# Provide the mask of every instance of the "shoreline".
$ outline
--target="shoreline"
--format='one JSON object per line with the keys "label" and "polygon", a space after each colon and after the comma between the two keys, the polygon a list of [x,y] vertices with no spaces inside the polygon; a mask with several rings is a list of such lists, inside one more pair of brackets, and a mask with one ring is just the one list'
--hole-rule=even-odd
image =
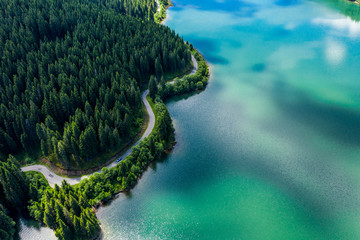
{"label": "shoreline", "polygon": [[[75,175],[61,175],[59,174],[47,165],[40,165],[40,164],[21,167],[21,170],[25,172],[30,171],[35,171],[41,173],[46,179],[52,187],[56,184],[61,185],[62,180],[66,180],[70,185],[74,185],[80,183],[82,180],[87,178],[96,173],[101,173],[103,168],[105,167],[109,169],[114,167],[121,162],[116,162],[116,158],[118,158],[118,155],[121,155],[121,159],[124,160],[127,156],[131,155],[132,148],[140,144],[143,139],[151,135],[154,129],[156,121],[156,117],[151,105],[147,99],[147,97],[149,90],[145,90],[142,95],[142,100],[146,110],[149,117],[149,125],[151,124],[150,129],[148,125],[140,140],[138,140],[128,148],[124,150],[119,154],[115,157],[113,157],[108,161],[104,164],[96,168],[97,170],[87,173],[89,174]],[[200,69],[195,67],[196,71],[194,71],[194,65],[192,71],[188,74],[184,76],[180,75],[182,80],[187,76],[195,76]],[[201,57],[202,61],[206,62],[201,54],[194,48],[193,50]],[[165,149],[168,154],[175,143],[173,143],[170,148]],[[176,86],[176,83],[169,83],[173,86]],[[196,58],[196,61],[199,65],[199,62]],[[193,53],[191,58],[194,58]],[[207,75],[207,81],[209,78]],[[181,81],[177,82],[181,84]],[[175,96],[179,94],[173,95]]]}
{"label": "shoreline", "polygon": [[[104,229],[96,215],[97,209],[110,203],[121,193],[127,195],[132,193],[134,187],[138,185],[146,172],[156,164],[169,158],[168,156],[173,150],[176,143],[173,121],[163,100],[169,97],[192,92],[196,93],[205,89],[209,78],[208,66],[203,56],[193,46],[176,35],[176,39],[180,46],[176,51],[181,50],[182,55],[176,55],[176,68],[170,66],[165,69],[169,72],[158,71],[158,65],[154,66],[159,81],[151,76],[148,84],[138,85],[136,92],[138,110],[136,130],[129,133],[118,151],[107,151],[94,158],[91,164],[70,163],[74,170],[62,169],[55,160],[43,158],[42,152],[36,153],[33,158],[22,163],[40,162],[45,165],[31,165],[20,167],[14,158],[16,165],[8,165],[14,168],[22,175],[24,184],[19,182],[24,198],[22,205],[28,212],[22,216],[27,215],[41,226],[45,226],[59,239],[70,239],[74,238],[99,239],[104,238]],[[160,24],[167,18],[162,5],[161,12],[164,17],[157,26],[151,23],[153,28],[168,31],[169,27]],[[101,136],[102,132],[92,135],[92,143]],[[174,5],[170,4],[165,8],[165,12]],[[83,167],[89,168],[84,170],[77,170]],[[171,60],[173,55],[167,54]],[[139,106],[140,94],[141,93],[141,103]],[[175,36],[174,30],[170,35]],[[8,163],[12,164],[11,157]],[[67,174],[64,177],[58,174]],[[62,160],[57,154],[56,158]],[[160,55],[160,59],[166,59]],[[113,121],[119,121],[119,117]],[[118,58],[114,58],[115,63]],[[188,87],[184,88],[187,83]]]}
{"label": "shoreline", "polygon": [[[67,187],[74,192],[83,193],[87,195],[87,201],[92,213],[96,213],[99,207],[105,206],[112,201],[121,193],[129,194],[139,181],[151,165],[165,158],[173,149],[176,144],[175,137],[175,129],[173,128],[172,119],[164,102],[167,97],[173,97],[193,92],[197,93],[206,89],[210,77],[209,66],[202,54],[190,44],[186,44],[187,48],[191,55],[191,69],[187,68],[185,72],[175,77],[181,76],[180,80],[168,82],[164,86],[172,86],[162,89],[168,94],[165,96],[157,90],[154,95],[154,100],[149,97],[149,88],[143,92],[141,97],[147,111],[149,120],[142,137],[125,152],[121,157],[121,161],[113,161],[116,157],[113,157],[109,160],[110,164],[96,172],[79,177],[71,178],[58,176],[46,166],[42,165],[34,165],[21,168],[24,171],[33,171],[40,172],[50,185],[49,191],[56,191],[55,185],[59,185],[61,189]],[[174,92],[173,89],[184,89],[182,85],[191,83],[191,87],[184,90]],[[29,205],[33,207],[43,203],[43,199]],[[103,232],[101,226],[101,222],[96,237],[100,237]],[[99,185],[107,186],[102,191],[93,187]],[[84,193],[85,188],[91,191]],[[130,166],[131,168],[126,167],[127,171],[122,166]],[[157,147],[151,150],[152,145]],[[145,118],[143,125],[146,125]],[[48,226],[53,230],[55,228]],[[38,221],[42,221],[35,217]],[[66,183],[61,183],[65,180]]]}
{"label": "shoreline", "polygon": [[168,8],[170,8],[174,6],[174,5],[171,0],[168,0],[168,4],[165,8],[165,18],[163,18],[160,22],[160,24],[163,24],[168,18],[168,11],[167,13]]}
{"label": "shoreline", "polygon": [[[149,168],[150,164],[155,163],[162,159],[172,152],[173,149],[176,144],[176,140],[174,138],[174,141],[170,143],[164,151],[160,159],[150,162],[145,166],[143,168],[135,183],[130,187],[128,188],[118,189],[120,190],[112,194],[111,198],[107,201],[101,202],[93,206],[95,211],[101,207],[105,207],[109,205],[114,200],[115,200],[118,195],[123,194],[128,194],[130,193],[132,188],[136,187],[137,183],[141,179],[143,175],[147,170]],[[164,104],[165,102],[173,97],[190,94],[196,94],[205,90],[207,85],[203,88],[204,89],[191,91],[181,94],[177,95],[173,95],[168,98],[164,99]],[[192,76],[196,74],[199,70],[198,65],[197,68],[195,72],[193,73],[188,74],[182,77],[179,82],[167,82],[167,84],[174,85],[177,83],[181,83],[181,79],[182,80],[187,76]],[[205,62],[207,69],[208,74],[209,72],[209,68],[210,68],[208,64],[203,56],[197,49],[193,48],[193,52],[194,50],[201,58],[203,62]],[[206,81],[208,82],[210,79],[210,74],[206,75]],[[148,94],[148,96],[146,96],[150,98],[151,103],[155,104]],[[199,65],[199,62],[196,58],[196,61]],[[193,58],[193,53],[192,56]]]}
{"label": "shoreline", "polygon": [[[168,14],[167,10],[169,10],[167,9],[174,6],[174,5],[172,1],[170,0],[168,0],[167,4],[168,5],[164,6],[161,4],[160,4],[159,0],[155,0],[156,4],[157,2],[158,8],[156,14],[161,14],[161,7],[163,7],[165,16],[164,14],[163,18],[160,18],[158,22],[154,19],[158,24],[163,24],[167,18]],[[155,18],[155,13],[154,16]]]}

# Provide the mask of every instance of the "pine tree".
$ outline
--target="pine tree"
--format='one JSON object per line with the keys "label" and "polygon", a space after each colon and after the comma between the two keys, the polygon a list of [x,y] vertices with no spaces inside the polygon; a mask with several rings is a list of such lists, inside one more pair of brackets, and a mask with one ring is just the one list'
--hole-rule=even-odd
{"label": "pine tree", "polygon": [[160,79],[163,74],[163,69],[161,63],[161,57],[157,57],[155,61],[155,69],[156,77]]}
{"label": "pine tree", "polygon": [[17,165],[14,164],[15,159],[10,156],[7,162],[0,162],[0,179],[1,179],[0,183],[3,194],[5,196],[5,200],[8,206],[17,210],[20,211],[24,208],[26,204],[29,199],[28,192],[29,194],[29,187],[26,178]]}
{"label": "pine tree", "polygon": [[58,239],[63,240],[72,240],[73,238],[72,233],[69,227],[61,220],[60,220],[57,222],[59,226],[55,231],[55,234]]}
{"label": "pine tree", "polygon": [[112,142],[111,146],[112,150],[115,150],[119,148],[121,140],[117,129],[114,129],[112,135]]}
{"label": "pine tree", "polygon": [[74,229],[76,234],[79,235],[80,235],[82,230],[81,228],[80,221],[79,217],[75,215],[74,218],[73,223],[74,221]]}
{"label": "pine tree", "polygon": [[81,212],[81,208],[77,200],[72,196],[70,196],[70,201],[69,199],[70,207],[70,208],[74,215],[79,216]]}
{"label": "pine tree", "polygon": [[86,128],[84,132],[80,135],[80,145],[79,143],[80,151],[82,156],[87,158],[92,157],[96,154],[98,146],[98,142],[97,137],[95,131],[91,125],[90,127]]}
{"label": "pine tree", "polygon": [[0,205],[0,239],[9,240],[13,239],[15,231],[15,223],[12,218],[6,215],[5,210],[1,204]]}
{"label": "pine tree", "polygon": [[56,217],[54,215],[53,209],[50,208],[49,203],[44,203],[46,204],[45,206],[43,222],[50,228],[53,229],[55,229],[56,225]]}
{"label": "pine tree", "polygon": [[150,78],[148,89],[149,87],[149,93],[151,98],[154,99],[155,99],[155,95],[157,94],[158,90],[157,83],[154,77],[152,75]]}

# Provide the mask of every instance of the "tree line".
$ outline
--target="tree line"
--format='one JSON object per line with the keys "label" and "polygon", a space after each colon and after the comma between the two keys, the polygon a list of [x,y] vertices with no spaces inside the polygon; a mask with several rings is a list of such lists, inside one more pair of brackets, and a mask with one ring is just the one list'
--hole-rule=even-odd
{"label": "tree line", "polygon": [[197,72],[193,75],[188,75],[181,78],[175,78],[172,83],[168,83],[162,78],[160,78],[159,84],[155,79],[151,79],[149,83],[149,87],[150,93],[154,99],[157,95],[160,99],[165,100],[175,95],[179,95],[189,93],[195,91],[199,91],[205,89],[208,82],[209,76],[209,70],[206,62],[201,54],[194,49],[191,44],[189,47],[196,60],[198,64]]}

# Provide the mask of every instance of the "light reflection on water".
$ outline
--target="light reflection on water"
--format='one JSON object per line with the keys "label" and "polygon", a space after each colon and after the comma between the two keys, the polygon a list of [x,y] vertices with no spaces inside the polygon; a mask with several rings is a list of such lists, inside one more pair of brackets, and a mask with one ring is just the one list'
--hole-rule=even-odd
{"label": "light reflection on water", "polygon": [[104,226],[106,239],[126,238],[189,238],[232,239],[356,239],[360,237],[358,221],[360,214],[360,173],[359,169],[360,101],[358,92],[360,88],[358,61],[359,52],[357,30],[359,24],[317,2],[305,1],[201,1],[179,0],[169,12],[170,17],[166,24],[181,34],[203,53],[205,57],[213,66],[211,83],[205,92],[187,99],[168,102],[169,111],[176,122],[177,139],[181,149],[175,149],[166,162],[157,164],[156,171],[149,170],[134,190],[131,198],[123,197],[113,202],[112,206],[100,210],[98,215]]}

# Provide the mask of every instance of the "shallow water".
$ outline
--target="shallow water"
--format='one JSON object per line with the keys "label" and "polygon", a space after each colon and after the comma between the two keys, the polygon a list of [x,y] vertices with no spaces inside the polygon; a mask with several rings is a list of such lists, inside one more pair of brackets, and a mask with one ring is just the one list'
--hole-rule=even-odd
{"label": "shallow water", "polygon": [[211,82],[205,91],[187,98],[172,100],[167,104],[175,126],[177,144],[171,154],[162,162],[154,164],[144,175],[129,197],[122,194],[108,206],[100,209],[98,214],[104,233],[104,239],[262,239],[360,239],[360,85],[359,48],[360,24],[317,1],[249,0],[242,1],[228,0],[177,0],[174,7],[169,9],[169,17],[165,23],[194,45],[202,53],[211,66]]}

